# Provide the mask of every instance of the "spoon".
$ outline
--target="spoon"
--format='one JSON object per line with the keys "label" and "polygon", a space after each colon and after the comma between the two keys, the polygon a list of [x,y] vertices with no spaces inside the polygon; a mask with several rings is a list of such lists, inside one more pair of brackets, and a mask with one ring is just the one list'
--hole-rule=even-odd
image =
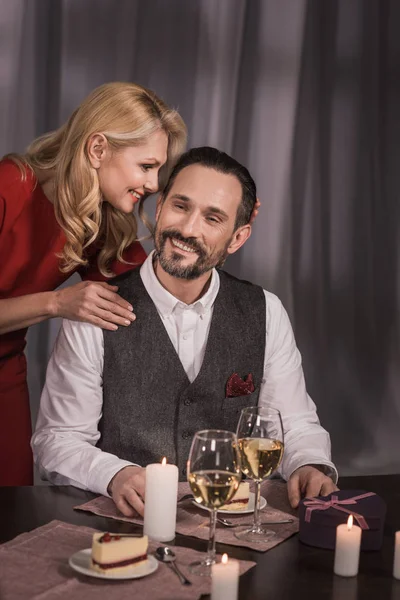
{"label": "spoon", "polygon": [[191,581],[190,581],[184,576],[175,563],[176,559],[176,555],[175,554],[170,547],[166,546],[161,546],[156,549],[155,554],[156,557],[159,561],[164,562],[173,569],[183,585],[192,585]]}

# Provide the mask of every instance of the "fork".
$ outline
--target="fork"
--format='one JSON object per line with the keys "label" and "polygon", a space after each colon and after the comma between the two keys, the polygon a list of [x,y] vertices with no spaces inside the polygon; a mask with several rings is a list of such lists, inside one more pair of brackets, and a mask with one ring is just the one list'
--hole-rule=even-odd
{"label": "fork", "polygon": [[194,498],[192,494],[190,493],[183,496],[183,497],[178,500],[178,504],[185,501],[190,499],[194,500]]}
{"label": "fork", "polygon": [[[239,523],[233,522],[221,517],[217,517],[217,522],[218,522],[226,527],[235,527],[239,525]],[[266,521],[261,524],[265,525],[292,523],[295,519],[281,519],[283,520],[270,521]],[[178,499],[178,504],[187,500],[194,500],[193,495],[189,493],[185,495],[179,500]]]}
{"label": "fork", "polygon": [[[218,522],[226,527],[231,527],[252,525],[252,523],[241,523],[233,522],[223,518],[217,517],[217,522]],[[293,519],[280,519],[282,520],[270,521],[265,521],[260,524],[262,525],[271,525],[280,524],[291,523],[295,520]]]}

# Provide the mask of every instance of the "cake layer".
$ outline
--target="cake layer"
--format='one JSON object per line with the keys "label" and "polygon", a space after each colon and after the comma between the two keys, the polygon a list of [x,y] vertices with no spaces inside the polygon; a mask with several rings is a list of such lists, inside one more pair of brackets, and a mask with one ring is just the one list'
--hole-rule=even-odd
{"label": "cake layer", "polygon": [[250,486],[248,482],[241,482],[239,485],[238,489],[230,502],[235,502],[241,500],[249,500]]}
{"label": "cake layer", "polygon": [[92,550],[92,568],[95,570],[110,573],[122,570],[144,561],[147,560],[147,556],[148,540],[147,536],[137,537],[126,535],[121,535],[97,533],[93,535]]}
{"label": "cake layer", "polygon": [[248,504],[249,500],[249,495],[250,487],[248,482],[241,482],[237,491],[233,497],[230,502],[223,506],[223,510],[242,510],[246,508]]}
{"label": "cake layer", "polygon": [[92,557],[92,560],[93,564],[99,567],[104,570],[115,568],[122,567],[134,564],[140,562],[142,562],[147,559],[147,554],[145,554],[145,555],[131,559],[127,559],[122,561],[111,563],[106,564],[104,563],[97,563]]}

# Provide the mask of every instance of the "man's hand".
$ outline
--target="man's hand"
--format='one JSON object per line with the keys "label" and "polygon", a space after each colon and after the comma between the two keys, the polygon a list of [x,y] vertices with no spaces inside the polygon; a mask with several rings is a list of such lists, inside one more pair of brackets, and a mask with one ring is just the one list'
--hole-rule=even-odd
{"label": "man's hand", "polygon": [[292,508],[297,508],[301,497],[306,497],[325,496],[338,489],[330,477],[327,476],[315,467],[306,465],[308,466],[302,466],[292,473],[287,484],[289,500]]}
{"label": "man's hand", "polygon": [[142,516],[144,515],[145,477],[145,469],[137,466],[127,466],[119,471],[111,480],[108,486],[108,490],[120,512],[128,517],[133,517],[137,513]]}

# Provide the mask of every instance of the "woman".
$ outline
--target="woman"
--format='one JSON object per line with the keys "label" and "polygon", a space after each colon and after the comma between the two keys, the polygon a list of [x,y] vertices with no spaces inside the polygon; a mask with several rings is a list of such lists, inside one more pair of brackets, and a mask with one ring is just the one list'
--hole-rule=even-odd
{"label": "woman", "polygon": [[[110,83],[95,89],[73,114],[63,127],[34,141],[23,156],[9,155],[0,162],[0,471],[0,485],[32,485],[32,460],[30,446],[31,424],[24,352],[26,331],[29,326],[55,316],[88,322],[106,329],[128,326],[134,319],[132,307],[117,295],[118,288],[105,283],[106,278],[143,263],[146,253],[136,240],[137,224],[132,211],[136,203],[140,201],[140,213],[145,196],[157,190],[184,149],[186,141],[186,127],[177,112],[169,108],[149,90],[131,83]],[[77,270],[85,281],[54,292],[58,286]]]}

